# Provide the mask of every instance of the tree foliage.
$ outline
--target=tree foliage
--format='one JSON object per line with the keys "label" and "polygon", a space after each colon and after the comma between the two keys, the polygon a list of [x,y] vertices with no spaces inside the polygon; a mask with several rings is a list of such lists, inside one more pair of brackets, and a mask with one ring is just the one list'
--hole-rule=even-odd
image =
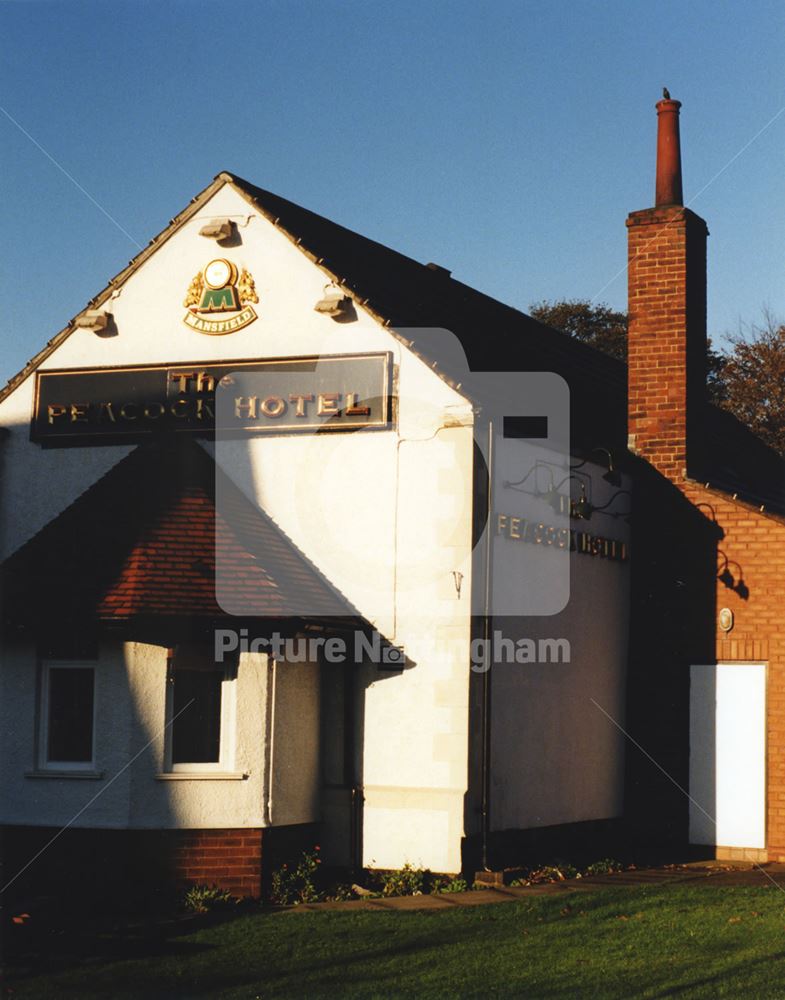
{"label": "tree foliage", "polygon": [[[728,349],[715,352],[709,339],[707,346],[707,395],[710,401],[729,411],[772,448],[785,456],[785,325],[778,323],[764,311],[764,322],[727,338]],[[530,306],[530,315],[535,319],[622,361],[627,361],[627,313],[613,310],[605,304],[594,304],[586,300],[559,300],[554,302],[542,301]]]}
{"label": "tree foliage", "polygon": [[730,346],[724,361],[721,377],[724,392],[718,403],[747,426],[770,447],[785,456],[785,325],[777,323],[768,313],[764,313],[764,322],[727,338]]}
{"label": "tree foliage", "polygon": [[553,302],[543,301],[533,304],[530,308],[530,315],[537,320],[620,360],[627,360],[627,313],[614,311],[605,304],[594,304],[586,300],[562,300]]}

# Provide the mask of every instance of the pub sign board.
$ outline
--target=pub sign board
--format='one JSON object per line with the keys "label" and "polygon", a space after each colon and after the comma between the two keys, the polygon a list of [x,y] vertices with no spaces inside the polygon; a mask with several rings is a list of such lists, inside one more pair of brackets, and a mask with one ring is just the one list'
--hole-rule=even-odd
{"label": "pub sign board", "polygon": [[391,420],[391,358],[387,352],[358,355],[338,355],[208,363],[38,371],[30,439],[43,445],[111,443],[123,439],[140,439],[159,432],[183,432],[210,437],[218,429],[222,434],[324,432],[387,428]]}

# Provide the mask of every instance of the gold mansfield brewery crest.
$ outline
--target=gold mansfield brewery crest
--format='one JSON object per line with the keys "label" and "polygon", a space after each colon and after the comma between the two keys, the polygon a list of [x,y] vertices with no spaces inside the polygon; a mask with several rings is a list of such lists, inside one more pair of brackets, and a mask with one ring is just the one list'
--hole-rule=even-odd
{"label": "gold mansfield brewery crest", "polygon": [[[235,264],[223,257],[211,261],[192,280],[183,304],[189,310],[182,319],[185,324],[198,332],[210,335],[228,334],[246,326],[258,318],[252,304],[258,302],[253,276],[244,268],[239,275]],[[221,318],[212,318],[216,313],[221,314]]]}

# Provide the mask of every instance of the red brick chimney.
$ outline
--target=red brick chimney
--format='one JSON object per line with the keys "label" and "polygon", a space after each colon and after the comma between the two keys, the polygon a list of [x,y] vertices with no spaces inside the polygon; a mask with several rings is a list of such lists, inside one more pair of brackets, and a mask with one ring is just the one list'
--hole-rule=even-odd
{"label": "red brick chimney", "polygon": [[694,448],[700,433],[700,419],[705,403],[706,351],[706,239],[709,234],[704,220],[683,206],[679,126],[680,102],[667,97],[656,104],[658,119],[657,167],[655,207],[631,213],[628,218],[628,430],[630,450],[644,458],[672,481],[681,481],[686,474],[690,448]]}

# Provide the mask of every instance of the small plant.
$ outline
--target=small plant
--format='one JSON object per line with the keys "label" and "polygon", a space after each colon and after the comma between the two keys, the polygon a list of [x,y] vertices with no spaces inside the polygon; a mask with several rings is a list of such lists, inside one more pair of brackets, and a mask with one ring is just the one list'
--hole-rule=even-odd
{"label": "small plant", "polygon": [[549,883],[578,878],[589,875],[597,875],[608,874],[624,870],[624,866],[621,862],[607,858],[593,863],[581,871],[569,863],[558,861],[552,865],[546,865],[531,869],[524,875],[510,882],[511,887],[523,887],[543,883]]}
{"label": "small plant", "polygon": [[312,851],[304,852],[299,862],[293,868],[285,864],[271,875],[271,901],[283,905],[289,905],[310,902],[317,902],[320,898],[320,894],[315,884],[315,877],[321,862],[318,855],[320,849],[317,844]]}
{"label": "small plant", "polygon": [[469,885],[462,877],[454,877],[449,879],[436,879],[433,884],[432,892],[437,894],[446,893],[456,893],[469,891]]}
{"label": "small plant", "polygon": [[585,870],[585,875],[599,875],[612,873],[622,871],[624,867],[622,863],[613,859],[606,858],[595,862],[589,865]]}
{"label": "small plant", "polygon": [[337,884],[328,893],[325,897],[325,901],[332,902],[339,902],[352,900],[358,897],[352,886],[345,884]]}
{"label": "small plant", "polygon": [[216,886],[197,885],[189,888],[185,894],[183,902],[186,909],[195,913],[206,913],[212,910],[222,908],[240,902],[237,898],[233,897],[229,892]]}
{"label": "small plant", "polygon": [[381,891],[381,896],[406,896],[419,895],[423,893],[426,876],[425,870],[421,868],[414,868],[408,861],[401,869],[385,873],[380,875]]}
{"label": "small plant", "polygon": [[537,884],[557,882],[581,877],[580,872],[572,865],[561,861],[553,865],[545,865],[529,870],[527,874],[511,881],[510,886],[515,887],[524,887]]}
{"label": "small plant", "polygon": [[546,882],[556,882],[565,880],[570,878],[574,878],[577,874],[577,869],[570,865],[565,865],[557,866],[543,866],[530,872],[528,879],[528,884],[534,884]]}

